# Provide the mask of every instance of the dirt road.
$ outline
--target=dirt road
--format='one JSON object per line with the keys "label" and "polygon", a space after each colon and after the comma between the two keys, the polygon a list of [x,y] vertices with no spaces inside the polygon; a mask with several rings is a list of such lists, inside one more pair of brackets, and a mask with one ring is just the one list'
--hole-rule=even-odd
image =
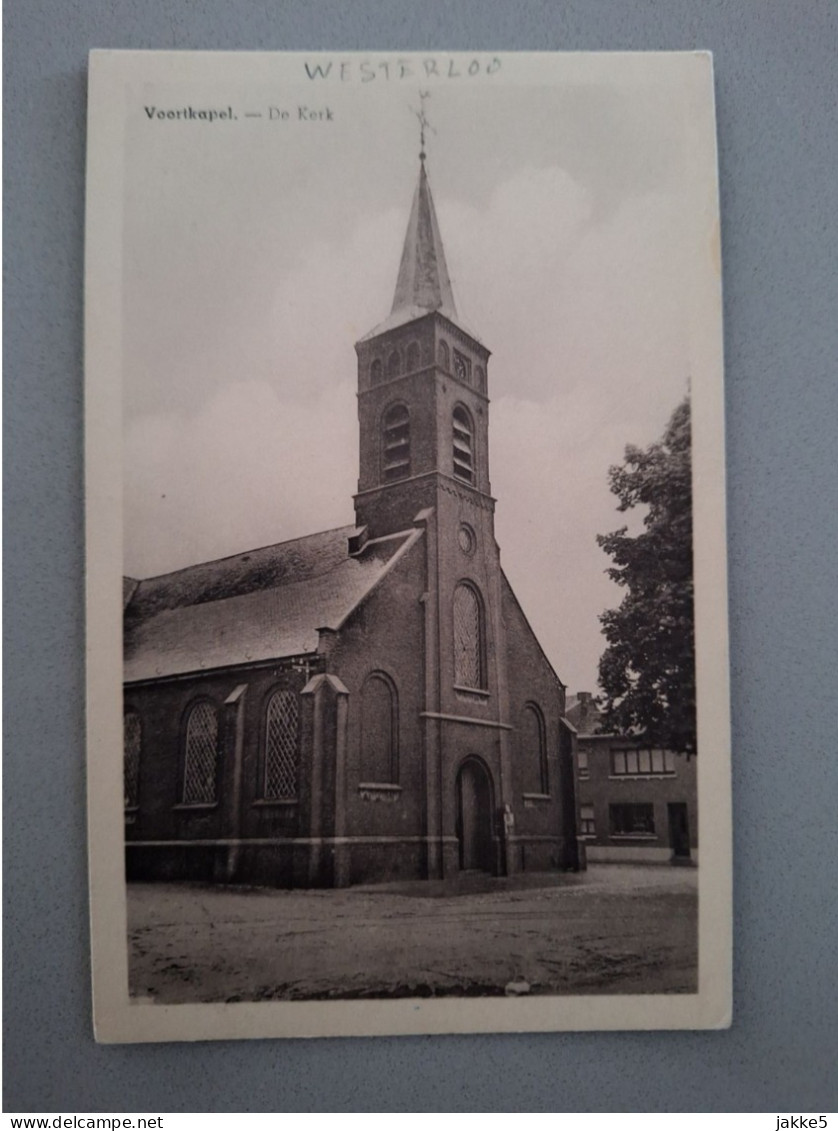
{"label": "dirt road", "polygon": [[689,869],[598,865],[581,874],[528,876],[505,880],[467,876],[457,886],[415,883],[322,891],[227,888],[180,884],[133,884],[128,887],[129,961],[131,994],[165,1003],[502,994],[511,982],[532,993],[640,993],[695,992],[697,979],[697,871]]}

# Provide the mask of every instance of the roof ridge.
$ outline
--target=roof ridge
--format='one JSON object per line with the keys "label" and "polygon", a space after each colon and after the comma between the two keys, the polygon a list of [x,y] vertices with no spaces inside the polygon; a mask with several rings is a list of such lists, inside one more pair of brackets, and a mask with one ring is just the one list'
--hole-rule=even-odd
{"label": "roof ridge", "polygon": [[136,581],[140,585],[150,581],[156,581],[205,566],[217,565],[237,558],[241,558],[246,554],[254,554],[265,550],[274,549],[313,538],[336,533],[342,530],[358,530],[357,524],[351,523],[278,542],[265,544],[261,546],[243,550],[217,558],[206,559],[172,570],[138,579],[128,575],[122,575],[127,579]]}
{"label": "roof ridge", "polygon": [[[241,593],[233,593],[207,601],[164,607],[156,611],[146,619],[146,623],[165,613],[177,613],[203,605],[217,606],[230,601],[257,597],[280,590],[286,593],[298,586],[309,585],[313,582],[322,580],[351,563],[358,564],[363,555],[363,550],[357,556],[348,556],[320,573],[310,577],[304,577],[274,585]],[[378,583],[400,557],[414,538],[421,536],[422,531],[412,527],[399,536],[395,535],[368,542],[364,549],[377,543],[401,537],[404,544],[394,551],[392,557],[383,563],[381,574],[373,580],[347,612],[343,619],[350,614]]]}
{"label": "roof ridge", "polygon": [[412,546],[424,535],[424,529],[420,527],[414,527],[408,531],[403,543],[384,564],[380,573],[369,584],[345,613],[339,623],[335,626],[336,630],[340,630],[348,619],[360,605],[364,603]]}

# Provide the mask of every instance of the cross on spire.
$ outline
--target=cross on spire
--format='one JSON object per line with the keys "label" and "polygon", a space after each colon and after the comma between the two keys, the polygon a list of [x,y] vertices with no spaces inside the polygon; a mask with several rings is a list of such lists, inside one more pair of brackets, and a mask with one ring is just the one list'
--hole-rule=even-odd
{"label": "cross on spire", "polygon": [[427,132],[436,132],[428,119],[425,102],[430,95],[429,91],[419,91],[420,106],[410,108],[419,123],[420,135],[420,169],[407,228],[390,315],[365,336],[366,340],[432,311],[438,311],[450,320],[459,323],[457,311],[425,165],[426,158],[425,145]]}
{"label": "cross on spire", "polygon": [[412,111],[418,120],[420,128],[420,151],[419,155],[420,161],[424,163],[426,156],[425,148],[426,130],[435,131],[428,120],[425,109],[425,100],[430,97],[430,91],[419,91],[420,107],[418,110],[414,109]]}
{"label": "cross on spire", "polygon": [[420,109],[411,108],[420,126],[420,171],[407,231],[391,314],[408,311],[440,310],[449,317],[456,318],[456,310],[425,166],[426,155],[425,146],[427,131],[435,132],[428,119],[425,104],[431,92],[419,90]]}

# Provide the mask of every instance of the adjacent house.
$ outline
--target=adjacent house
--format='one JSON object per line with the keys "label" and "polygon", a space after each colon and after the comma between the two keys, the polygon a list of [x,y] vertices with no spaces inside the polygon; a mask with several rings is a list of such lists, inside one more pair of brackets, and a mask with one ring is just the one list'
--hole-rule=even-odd
{"label": "adjacent house", "polygon": [[639,862],[685,864],[697,863],[698,843],[696,758],[646,745],[622,734],[602,733],[602,715],[589,692],[582,692],[568,699],[567,718],[577,732],[577,789],[580,813],[579,835],[588,862]]}

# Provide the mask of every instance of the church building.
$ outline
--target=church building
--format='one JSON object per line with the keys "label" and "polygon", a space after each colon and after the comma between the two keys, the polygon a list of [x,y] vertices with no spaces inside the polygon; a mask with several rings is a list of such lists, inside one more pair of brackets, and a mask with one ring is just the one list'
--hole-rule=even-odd
{"label": "church building", "polygon": [[575,732],[565,720],[565,692],[501,569],[489,475],[488,350],[458,318],[422,153],[391,312],[357,344],[360,457],[354,523],[140,581],[124,580],[124,735],[126,863],[128,879],[187,879],[308,887],[403,879],[443,879],[474,869],[497,875],[578,867]]}

